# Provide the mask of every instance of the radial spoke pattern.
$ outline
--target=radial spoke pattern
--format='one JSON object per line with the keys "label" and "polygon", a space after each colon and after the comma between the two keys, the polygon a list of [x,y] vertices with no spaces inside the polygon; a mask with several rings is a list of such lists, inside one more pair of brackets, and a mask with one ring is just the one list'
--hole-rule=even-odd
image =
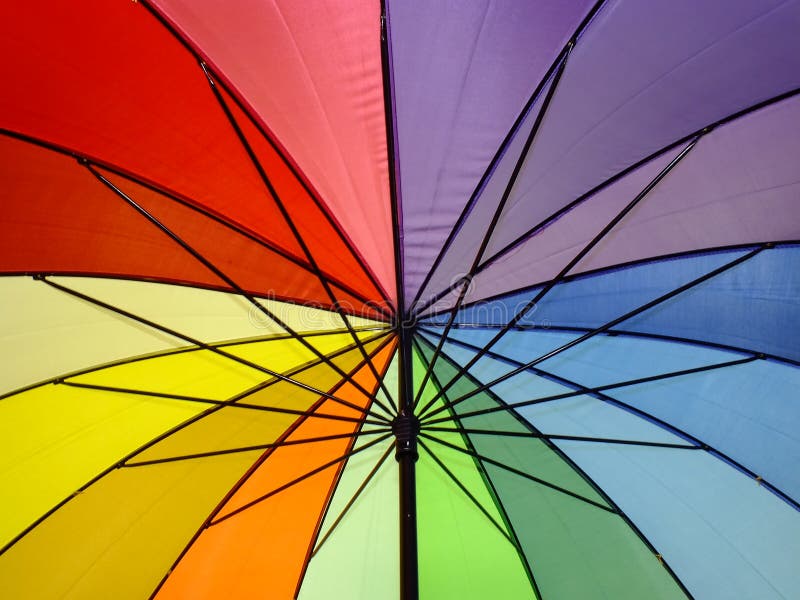
{"label": "radial spoke pattern", "polygon": [[0,6],[0,81],[0,487],[0,594],[3,598],[159,600],[236,598],[458,600],[595,598],[674,600],[732,598],[783,600],[800,590],[800,409],[800,211],[800,1],[618,0],[434,3],[417,0],[319,0],[312,9],[292,0],[205,3],[171,0],[52,2],[33,0]]}

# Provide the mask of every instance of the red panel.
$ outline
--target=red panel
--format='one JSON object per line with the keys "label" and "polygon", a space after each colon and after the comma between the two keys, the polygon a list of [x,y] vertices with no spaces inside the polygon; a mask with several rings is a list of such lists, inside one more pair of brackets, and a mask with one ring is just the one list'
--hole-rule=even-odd
{"label": "red panel", "polygon": [[233,84],[302,169],[367,261],[393,299],[395,286],[380,42],[380,2],[376,0],[238,0],[234,3],[215,0],[150,0],[205,54],[226,79]]}
{"label": "red panel", "polygon": [[375,286],[367,274],[361,261],[343,239],[301,183],[296,174],[292,172],[273,147],[227,95],[224,96],[260,164],[269,175],[270,182],[318,266],[324,271],[332,274],[339,279],[346,278],[347,283],[369,298],[379,298],[382,294]]}
{"label": "red panel", "polygon": [[[0,214],[0,272],[49,272],[92,273],[180,282],[226,289],[230,287],[72,158],[7,136],[0,136],[0,176],[3,198]],[[314,273],[197,211],[131,181],[101,170],[104,176],[207,259],[239,286],[258,295],[313,303],[322,306],[329,306],[328,298]],[[337,295],[360,313],[373,316],[356,297],[338,290]]]}
{"label": "red panel", "polygon": [[266,237],[301,257],[296,241],[273,204],[265,201],[267,192],[218,104],[198,63],[173,35],[139,3],[86,0],[79,2],[49,2],[33,1],[0,3],[0,23],[6,25],[0,37],[0,52],[5,58],[0,65],[0,78],[5,84],[0,100],[0,127],[45,140],[116,166],[144,180],[188,198]]}

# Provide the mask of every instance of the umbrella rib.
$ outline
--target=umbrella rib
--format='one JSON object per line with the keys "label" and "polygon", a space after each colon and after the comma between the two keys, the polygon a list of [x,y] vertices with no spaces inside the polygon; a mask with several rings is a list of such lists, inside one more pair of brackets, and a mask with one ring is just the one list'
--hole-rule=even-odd
{"label": "umbrella rib", "polygon": [[[758,358],[765,358],[782,362],[796,366],[800,366],[800,361],[782,356],[742,347],[724,344],[703,340],[650,332],[630,330],[610,329],[605,333],[611,337],[619,336],[685,343],[702,347],[753,355]],[[550,324],[547,329],[551,331],[563,331],[584,333],[591,328]],[[517,326],[516,330],[526,330],[526,326]]]}
{"label": "umbrella rib", "polygon": [[[170,200],[207,218],[241,236],[280,256],[306,271],[312,273],[311,266],[299,258],[274,243],[251,232],[236,223],[225,219],[181,197],[172,191],[160,188],[153,184],[130,173],[126,172],[114,165],[92,158],[91,163],[102,169],[152,191]],[[72,157],[79,161],[89,159],[83,155],[44,140],[24,134],[0,128],[0,135],[8,137],[43,148],[62,155]],[[324,273],[325,278],[334,286],[351,295],[364,303],[368,303],[369,299],[360,292],[329,273]],[[387,319],[392,319],[393,315],[386,312],[382,306],[371,303],[371,307],[379,312]]]}
{"label": "umbrella rib", "polygon": [[597,185],[551,215],[512,241],[485,260],[478,270],[480,272],[540,231],[589,198],[654,159],[702,134],[707,130],[711,130],[766,107],[790,98],[800,93],[800,88],[795,88],[736,112],[686,135],[664,147],[657,150]]}
{"label": "umbrella rib", "polygon": [[[301,416],[306,415],[306,411],[301,410],[244,403],[239,402],[237,397],[232,400],[217,400],[193,396],[156,392],[141,390],[60,380],[54,383],[75,388],[159,398],[206,404],[215,406],[242,409],[246,410],[296,415]],[[382,426],[387,424],[382,421],[364,420],[360,418],[314,412],[310,417],[347,422],[362,422]],[[237,396],[243,397],[265,388],[261,386],[257,387]]]}
{"label": "umbrella rib", "polygon": [[[224,89],[250,122],[267,142],[296,180],[312,200],[339,238],[362,269],[387,306],[392,307],[390,298],[365,261],[354,249],[350,241],[309,184],[300,173],[297,167],[287,157],[283,149],[267,133],[262,124],[253,117],[251,107],[247,106],[226,83],[224,79],[221,78],[215,83]],[[212,74],[213,69],[206,63],[206,59],[191,39],[176,29],[170,21],[164,17],[157,7],[151,5],[150,0],[138,0],[162,26],[196,59],[207,75]],[[391,317],[381,308],[376,309],[386,316]]]}
{"label": "umbrella rib", "polygon": [[[632,520],[602,488],[566,453],[556,444],[549,439],[543,437],[542,442],[547,447],[576,473],[611,507],[639,538],[644,545],[657,557],[670,576],[689,598],[692,597],[665,559],[664,560],[650,541]],[[512,417],[523,427],[535,433],[541,433],[532,422],[524,418],[513,409],[506,412]],[[485,393],[500,406],[509,407],[504,401],[490,390]],[[465,414],[455,416],[456,423],[460,426],[461,420]],[[474,384],[478,383],[474,376],[468,375],[469,380]],[[448,357],[448,361],[455,366],[453,360]],[[431,341],[425,340],[428,345],[432,346]],[[465,440],[470,440],[469,436],[463,436]],[[481,463],[481,466],[485,473],[485,468]]]}
{"label": "umbrella rib", "polygon": [[[513,539],[522,564],[537,598],[541,598],[541,592],[528,559],[525,554],[520,540],[513,523],[510,518],[503,502],[492,479],[480,461],[473,459],[487,487],[491,494],[497,508],[500,512],[507,529]],[[465,445],[474,452],[475,448],[470,437],[462,434],[460,437]],[[453,420],[459,428],[462,426],[462,422],[457,414],[452,410],[453,416]],[[440,389],[441,383],[435,373],[431,376],[435,386]],[[415,340],[415,345],[421,356],[423,353],[419,341]],[[425,340],[429,346],[430,342]]]}
{"label": "umbrella rib", "polygon": [[[387,433],[389,429],[384,428],[372,430],[322,436],[293,440],[286,440],[277,442],[232,448],[174,456],[156,459],[128,462],[120,466],[125,468],[146,466],[165,463],[248,452],[258,450],[273,449],[288,446],[315,443],[343,439],[350,439],[365,435],[374,435]],[[307,416],[316,416],[313,413]]]}
{"label": "umbrella rib", "polygon": [[559,67],[584,30],[599,11],[606,0],[598,0],[586,15],[555,58],[518,115],[481,177],[455,223],[453,225],[442,247],[418,289],[410,308],[411,314],[418,314],[437,301],[444,295],[455,288],[448,288],[448,292],[425,302],[421,308],[417,308],[423,292],[429,283],[433,274],[438,268],[487,182],[493,173],[511,142],[515,136],[528,113],[548,82]]}
{"label": "umbrella rib", "polygon": [[380,437],[356,449],[351,450],[340,456],[296,478],[291,481],[276,488],[267,493],[262,495],[231,511],[218,518],[211,520],[206,527],[211,527],[225,521],[234,516],[265,501],[274,496],[339,463],[367,449],[392,437],[392,433],[386,433]]}
{"label": "umbrella rib", "polygon": [[[760,244],[771,244],[775,246],[800,244],[800,239],[776,239],[766,240],[762,239],[741,243],[707,247],[663,254],[642,259],[631,260],[603,267],[587,270],[565,276],[560,283],[566,283],[582,279],[591,276],[608,274],[623,268],[634,267],[675,259],[689,258],[712,253],[748,249]],[[527,292],[531,292],[542,286],[546,285],[550,279],[526,284],[518,288],[513,288],[475,300],[463,303],[461,310]],[[498,329],[502,327],[504,323],[489,324],[475,322],[462,321],[453,324],[453,328],[480,327]],[[448,309],[433,311],[422,317],[423,323],[435,325],[434,318],[447,314]],[[518,323],[513,329],[531,328]],[[566,328],[549,324],[547,328],[552,329]],[[449,293],[453,288],[449,288],[443,294]]]}
{"label": "umbrella rib", "polygon": [[[192,344],[200,348],[207,350],[241,364],[267,374],[348,407],[362,413],[367,413],[364,409],[356,404],[339,398],[327,392],[322,391],[272,370],[242,358],[184,334],[140,316],[50,280],[43,276],[38,276],[34,278],[56,289],[110,311]],[[374,417],[385,421],[389,421],[381,415],[373,414]],[[325,364],[332,364],[329,360],[325,360]]]}
{"label": "umbrella rib", "polygon": [[[467,412],[459,416],[463,418],[472,417],[549,402],[647,383],[679,377],[748,363],[764,357],[760,354],[748,357],[686,369],[668,372],[644,377],[592,387],[582,387],[576,390],[527,400],[514,402],[501,406]],[[428,426],[449,421],[451,417],[442,417],[437,419],[427,418],[423,423]],[[477,350],[479,347],[454,338],[451,343]],[[501,360],[510,361],[510,359],[494,352],[488,352],[487,356]],[[547,373],[540,369],[531,367],[532,371],[542,374]],[[517,361],[511,361],[513,364],[522,365]]]}
{"label": "umbrella rib", "polygon": [[[536,138],[565,69],[574,44],[570,42],[567,47],[567,51],[555,72],[552,82],[546,94],[512,172],[486,231],[483,236],[480,244],[467,275],[462,278],[462,285],[456,302],[452,308],[443,334],[435,349],[413,401],[412,406],[416,407],[440,353],[462,303],[471,285],[476,270],[491,239],[509,197],[515,186],[519,174],[531,148]],[[424,414],[424,407],[420,414]]]}
{"label": "umbrella rib", "polygon": [[[758,354],[746,358],[643,378],[591,388],[544,370],[535,368],[529,369],[538,375],[554,380],[563,385],[578,388],[574,391],[546,398],[507,404],[496,408],[464,413],[459,417],[464,418],[495,412],[506,411],[516,415],[516,408],[569,397],[591,395],[602,401],[615,405],[655,423],[673,434],[690,442],[695,446],[676,446],[690,449],[703,450],[732,465],[768,489],[796,509],[800,510],[800,503],[773,484],[724,453],[696,437],[646,411],[603,393],[608,390],[690,374],[745,364],[766,358],[764,354]],[[431,424],[452,420],[448,417],[424,422],[423,427],[432,430]],[[513,359],[497,355],[497,359],[513,364],[523,364]],[[547,436],[542,439],[569,439],[569,436]],[[637,443],[641,445],[675,447],[675,446],[651,443],[645,444]]]}
{"label": "umbrella rib", "polygon": [[432,441],[477,459],[485,463],[493,465],[524,478],[556,491],[613,514],[618,514],[617,510],[569,490],[528,473],[505,464],[499,461],[492,459],[481,454],[476,451],[463,448],[422,431],[419,435]]}
{"label": "umbrella rib", "polygon": [[515,541],[488,511],[466,487],[428,446],[425,442],[419,439],[419,445],[423,448],[439,467],[458,487],[477,508],[484,514],[507,541],[514,546],[518,553],[521,550]]}
{"label": "umbrella rib", "polygon": [[[370,471],[332,524],[328,529],[323,537],[318,542],[310,554],[309,560],[313,559],[349,511],[366,488],[369,483],[380,469],[392,451],[394,446],[390,444],[389,446]],[[370,431],[369,433],[378,433]]]}
{"label": "umbrella rib", "polygon": [[593,437],[543,433],[516,431],[444,427],[426,426],[423,430],[450,433],[463,433],[471,435],[486,435],[508,437],[515,437],[584,442],[608,444],[631,445],[637,446],[697,450],[704,449],[700,446],[694,445],[613,438]]}
{"label": "umbrella rib", "polygon": [[[342,320],[359,349],[373,375],[377,380],[386,397],[397,411],[393,397],[380,377],[374,365],[369,361],[365,350],[354,330],[347,315],[321,270],[317,262],[298,229],[294,221],[273,185],[271,181],[218,88],[217,83],[210,73],[205,63],[201,62],[200,65],[216,100],[257,172],[269,195],[274,202],[301,249],[313,271],[319,280],[331,302],[334,309]],[[388,414],[392,414],[391,410],[375,397],[375,404],[385,410]]]}
{"label": "umbrella rib", "polygon": [[80,164],[86,167],[99,181],[182,248],[215,275],[228,284],[248,301],[253,306],[273,321],[307,349],[318,357],[341,376],[346,379],[363,393],[369,395],[366,389],[356,381],[349,378],[347,374],[327,359],[324,355],[273,312],[255,299],[252,294],[248,293],[210,261],[138,203],[106,178],[86,159],[79,159]]}
{"label": "umbrella rib", "polygon": [[[470,368],[510,330],[554,288],[603,238],[638,205],[691,151],[705,132],[695,138],[667,165],[662,169],[658,175],[645,186],[611,221],[562,268],[560,272],[543,287],[522,309],[517,311],[512,319],[490,340],[488,344],[463,367],[458,369],[455,375],[432,400],[434,400],[451,387]],[[423,415],[430,406],[430,401],[419,413]],[[451,325],[457,313],[453,312],[450,317],[449,324]],[[449,331],[449,327],[439,343],[444,344],[444,339]]]}
{"label": "umbrella rib", "polygon": [[[112,362],[101,365],[95,365],[66,374],[50,378],[0,395],[0,401],[12,396],[52,383],[62,382],[67,379],[84,375],[126,364],[130,364],[153,359],[197,351],[197,348],[189,347],[181,347],[162,352],[128,357]],[[288,334],[278,334],[278,335],[232,341],[215,342],[208,344],[221,349],[229,346],[245,345],[291,338]],[[322,363],[317,358],[315,361],[287,372],[292,375]],[[309,337],[334,335],[344,332],[332,330],[305,334]],[[390,331],[380,329],[378,334],[371,337],[366,341],[372,342],[384,336],[389,335]],[[338,350],[329,355],[331,359],[355,348],[353,347],[346,347]],[[38,274],[42,276],[48,276],[51,274]]]}
{"label": "umbrella rib", "polygon": [[[491,381],[452,401],[451,405],[459,403],[514,376],[527,369],[547,360],[612,328],[616,325],[658,305],[756,256],[765,249],[772,246],[768,243],[759,246],[750,252],[719,267],[687,283],[616,318],[553,350],[546,353]],[[485,354],[492,345],[484,346],[484,348],[463,367],[459,368],[457,373],[451,380],[451,384],[459,378]],[[431,416],[444,410],[440,407],[427,416]],[[429,402],[426,410],[433,404]],[[494,340],[499,339],[496,335]]]}

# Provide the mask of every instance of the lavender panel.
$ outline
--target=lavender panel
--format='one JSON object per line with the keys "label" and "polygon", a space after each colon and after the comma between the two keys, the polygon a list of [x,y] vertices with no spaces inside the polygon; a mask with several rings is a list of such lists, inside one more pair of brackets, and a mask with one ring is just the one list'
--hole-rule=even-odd
{"label": "lavender panel", "polygon": [[388,2],[403,221],[406,298],[410,303],[449,233],[489,163],[529,97],[590,6],[589,0],[541,0],[526,2],[505,1],[437,2],[404,0]]}
{"label": "lavender panel", "polygon": [[[671,173],[656,186],[642,202],[575,267],[574,273],[592,270],[637,260],[700,249],[751,243],[800,239],[800,96],[795,96],[740,118],[707,134]],[[630,201],[678,150],[674,150],[587,200],[551,226],[496,262],[474,280],[472,292],[465,301],[479,299],[550,279]]]}
{"label": "lavender panel", "polygon": [[489,253],[494,253],[554,212],[623,169],[692,132],[746,108],[800,86],[800,1],[758,0],[717,1],[679,0],[644,2],[637,0],[618,0],[607,3],[576,45],[550,110],[501,221],[500,228],[491,245]]}

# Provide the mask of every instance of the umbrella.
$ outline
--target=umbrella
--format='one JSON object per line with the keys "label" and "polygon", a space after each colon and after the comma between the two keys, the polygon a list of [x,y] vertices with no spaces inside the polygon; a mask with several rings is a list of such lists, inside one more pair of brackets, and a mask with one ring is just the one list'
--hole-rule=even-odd
{"label": "umbrella", "polygon": [[173,0],[46,2],[2,3],[0,282],[0,445],[0,596],[7,598],[543,598],[776,599],[798,597],[800,549],[800,345],[800,2],[771,0],[557,0],[446,2],[399,1]]}

